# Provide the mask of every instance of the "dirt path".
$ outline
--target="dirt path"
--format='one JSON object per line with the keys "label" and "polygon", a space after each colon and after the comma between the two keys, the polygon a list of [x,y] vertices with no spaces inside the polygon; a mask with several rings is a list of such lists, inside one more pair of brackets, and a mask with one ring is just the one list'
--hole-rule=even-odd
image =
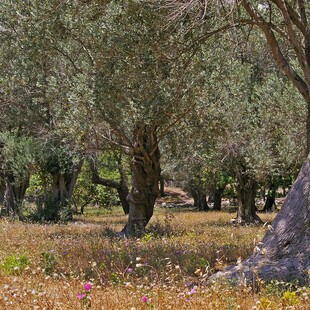
{"label": "dirt path", "polygon": [[156,200],[157,205],[162,205],[166,204],[166,206],[171,205],[176,206],[193,205],[194,202],[192,197],[187,193],[180,188],[176,187],[165,187],[165,192],[166,196],[165,197],[161,197]]}

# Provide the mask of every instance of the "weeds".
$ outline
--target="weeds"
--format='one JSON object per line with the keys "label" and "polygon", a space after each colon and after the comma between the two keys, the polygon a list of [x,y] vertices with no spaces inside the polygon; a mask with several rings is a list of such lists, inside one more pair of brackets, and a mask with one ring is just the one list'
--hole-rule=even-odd
{"label": "weeds", "polygon": [[[252,252],[256,240],[260,239],[266,228],[256,227],[232,227],[226,224],[231,216],[222,213],[202,214],[198,213],[180,212],[168,216],[165,212],[159,210],[144,237],[139,240],[121,239],[105,233],[120,230],[123,226],[125,218],[108,214],[97,217],[77,217],[80,221],[63,225],[41,225],[28,223],[0,221],[0,228],[3,233],[0,236],[0,309],[148,309],[308,309],[310,294],[309,288],[299,288],[295,285],[272,283],[264,286],[259,294],[246,287],[236,288],[225,282],[209,286],[204,285],[209,275],[231,263],[236,263],[239,257],[244,258]],[[15,253],[28,253],[22,255]]]}
{"label": "weeds", "polygon": [[28,257],[25,255],[16,256],[14,255],[9,255],[4,258],[2,263],[0,266],[0,270],[3,274],[10,275],[16,275],[20,274],[30,265],[30,261]]}

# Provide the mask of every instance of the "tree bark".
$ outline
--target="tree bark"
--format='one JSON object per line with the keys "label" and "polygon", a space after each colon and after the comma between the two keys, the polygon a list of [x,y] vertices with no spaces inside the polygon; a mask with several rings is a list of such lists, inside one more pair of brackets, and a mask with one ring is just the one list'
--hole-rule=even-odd
{"label": "tree bark", "polygon": [[302,167],[298,176],[287,196],[281,209],[274,220],[271,227],[263,238],[259,246],[250,257],[238,266],[230,267],[223,271],[211,277],[210,281],[220,277],[230,278],[237,283],[247,280],[247,283],[255,283],[259,279],[266,281],[275,279],[281,281],[289,282],[298,280],[300,285],[309,284],[310,255],[310,174],[310,154]]}
{"label": "tree bark", "polygon": [[223,193],[225,189],[225,187],[220,187],[222,188],[215,188],[214,195],[214,201],[213,210],[215,210],[220,211],[221,209],[221,201]]}
{"label": "tree bark", "polygon": [[277,187],[273,185],[272,184],[269,188],[267,195],[267,196],[263,210],[265,212],[271,212],[275,210],[276,209],[275,200]]}
{"label": "tree bark", "polygon": [[206,190],[203,190],[198,187],[197,188],[193,188],[191,191],[191,194],[194,200],[194,207],[198,209],[200,211],[207,211],[210,209],[207,203],[206,196]]}
{"label": "tree bark", "polygon": [[[5,183],[3,178],[1,174],[0,177],[0,205],[2,205],[3,207],[4,199],[5,187]],[[0,212],[0,217],[1,215],[1,210]]]}
{"label": "tree bark", "polygon": [[53,182],[53,200],[58,203],[62,205],[70,205],[70,203],[77,180],[79,174],[83,163],[83,159],[73,168],[73,172],[64,174],[58,173],[56,173],[52,174]]}
{"label": "tree bark", "polygon": [[236,173],[237,179],[236,189],[238,198],[238,210],[236,219],[237,223],[242,224],[260,223],[262,222],[256,213],[255,201],[256,189],[256,182],[249,176],[243,171],[239,171]]}
{"label": "tree bark", "polygon": [[7,216],[14,216],[19,215],[21,206],[23,202],[26,191],[29,185],[29,177],[27,177],[24,181],[19,183],[20,184],[15,184],[15,179],[13,175],[11,174],[5,174],[4,183],[5,187],[4,192],[4,199],[3,203],[4,207],[2,214],[6,215]]}
{"label": "tree bark", "polygon": [[133,156],[131,164],[132,176],[132,187],[130,192],[127,197],[129,205],[129,212],[128,221],[122,232],[124,234],[128,237],[129,236],[140,237],[144,233],[146,225],[152,217],[155,201],[158,196],[159,190],[158,186],[160,175],[160,153],[158,145],[155,126],[149,125],[137,125],[133,134],[135,142],[133,148]]}
{"label": "tree bark", "polygon": [[14,188],[13,187],[14,177],[11,175],[6,175],[5,178],[5,186],[4,201],[5,215],[8,216],[13,216],[18,214],[18,207],[16,203],[15,196]]}
{"label": "tree bark", "polygon": [[164,179],[162,175],[160,175],[160,197],[164,197],[166,196],[165,191],[165,183]]}

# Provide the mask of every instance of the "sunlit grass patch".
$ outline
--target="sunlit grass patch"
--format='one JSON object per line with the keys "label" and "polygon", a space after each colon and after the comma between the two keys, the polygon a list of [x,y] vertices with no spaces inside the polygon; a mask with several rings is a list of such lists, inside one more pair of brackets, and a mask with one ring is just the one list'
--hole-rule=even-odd
{"label": "sunlit grass patch", "polygon": [[9,255],[4,257],[0,265],[0,272],[7,275],[16,275],[20,274],[30,265],[30,261],[28,257],[25,255]]}
{"label": "sunlit grass patch", "polygon": [[[67,224],[43,225],[0,220],[0,228],[2,232],[0,236],[0,264],[4,262],[5,257],[25,255],[31,263],[19,274],[0,273],[0,309],[82,309],[87,306],[91,309],[148,309],[152,307],[157,309],[257,309],[270,306],[276,309],[288,308],[297,309],[308,309],[310,292],[305,288],[293,288],[285,285],[282,290],[276,291],[276,285],[265,285],[258,294],[246,287],[235,288],[228,283],[205,286],[206,280],[210,274],[222,269],[227,265],[236,263],[239,257],[244,258],[251,254],[255,246],[268,228],[264,226],[252,226],[234,227],[229,224],[231,215],[224,212],[199,213],[190,211],[177,212],[162,210],[155,210],[155,215],[147,229],[146,235],[139,240],[118,238],[113,232],[119,231],[127,219],[114,213],[98,216],[93,214],[77,217],[75,222]],[[91,290],[85,293],[83,284],[91,283]],[[272,220],[272,215],[263,215],[264,220]]]}

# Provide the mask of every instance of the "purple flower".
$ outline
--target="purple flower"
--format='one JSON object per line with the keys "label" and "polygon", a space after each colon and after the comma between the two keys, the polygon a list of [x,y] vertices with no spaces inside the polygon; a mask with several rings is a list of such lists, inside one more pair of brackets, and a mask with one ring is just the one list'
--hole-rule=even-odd
{"label": "purple flower", "polygon": [[92,287],[93,286],[89,283],[87,283],[83,285],[83,287],[86,292],[90,291],[90,290]]}
{"label": "purple flower", "polygon": [[189,293],[189,295],[192,295],[196,293],[196,289],[194,288],[193,287]]}
{"label": "purple flower", "polygon": [[143,296],[141,299],[142,302],[147,303],[148,301],[148,300],[147,296]]}
{"label": "purple flower", "polygon": [[185,286],[189,288],[190,287],[192,286],[192,282],[187,282],[186,281]]}
{"label": "purple flower", "polygon": [[133,269],[129,267],[128,269],[127,267],[127,272],[129,272],[129,273],[133,271]]}
{"label": "purple flower", "polygon": [[76,296],[78,299],[83,300],[86,296],[86,294],[78,293]]}

